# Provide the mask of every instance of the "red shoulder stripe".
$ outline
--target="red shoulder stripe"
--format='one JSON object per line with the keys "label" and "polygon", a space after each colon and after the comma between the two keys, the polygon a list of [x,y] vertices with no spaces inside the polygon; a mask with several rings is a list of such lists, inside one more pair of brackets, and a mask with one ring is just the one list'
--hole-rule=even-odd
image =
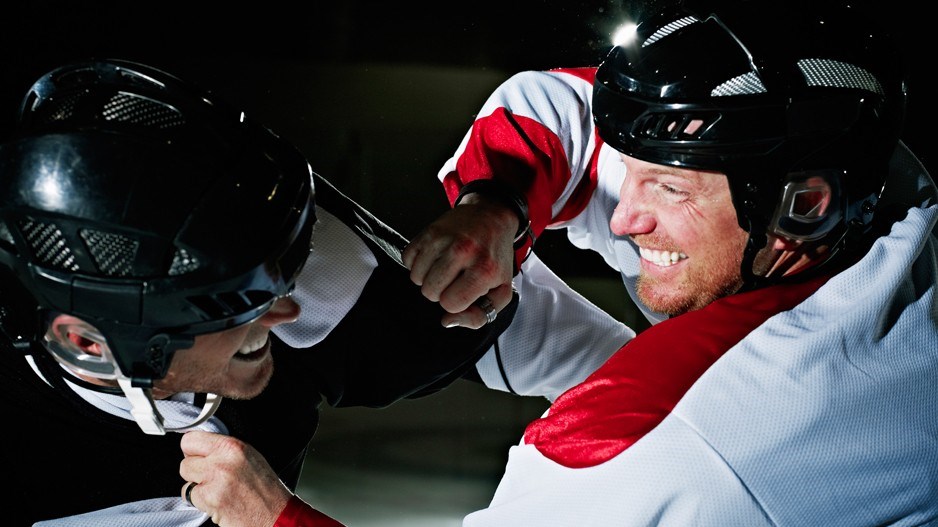
{"label": "red shoulder stripe", "polygon": [[546,457],[568,468],[580,468],[598,465],[618,455],[659,424],[703,373],[729,349],[773,315],[792,308],[816,291],[828,278],[820,277],[803,283],[772,286],[719,299],[706,307],[662,322],[646,330],[622,348],[581,384],[567,391],[556,400],[545,417],[535,420],[526,428],[524,442],[533,445]]}

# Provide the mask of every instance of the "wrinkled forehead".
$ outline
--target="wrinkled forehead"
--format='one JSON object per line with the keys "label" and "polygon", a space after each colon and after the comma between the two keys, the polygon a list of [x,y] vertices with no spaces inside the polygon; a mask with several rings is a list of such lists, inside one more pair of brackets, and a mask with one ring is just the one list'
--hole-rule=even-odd
{"label": "wrinkled forehead", "polygon": [[647,177],[652,176],[666,177],[685,181],[689,184],[705,188],[712,188],[717,189],[728,188],[728,182],[727,177],[723,172],[665,165],[648,162],[622,153],[617,153],[626,167],[627,174],[640,174]]}

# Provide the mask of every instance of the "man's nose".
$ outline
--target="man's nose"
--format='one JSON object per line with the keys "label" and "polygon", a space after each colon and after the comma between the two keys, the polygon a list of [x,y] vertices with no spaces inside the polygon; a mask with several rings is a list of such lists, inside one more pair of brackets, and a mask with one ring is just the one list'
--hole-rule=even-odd
{"label": "man's nose", "polygon": [[267,327],[273,327],[282,324],[296,321],[300,313],[300,307],[291,297],[280,297],[273,305],[259,320],[259,323]]}
{"label": "man's nose", "polygon": [[610,222],[610,229],[618,236],[625,236],[651,233],[657,224],[651,209],[643,200],[639,188],[630,183],[630,178],[626,177],[620,190],[619,201],[613,212]]}

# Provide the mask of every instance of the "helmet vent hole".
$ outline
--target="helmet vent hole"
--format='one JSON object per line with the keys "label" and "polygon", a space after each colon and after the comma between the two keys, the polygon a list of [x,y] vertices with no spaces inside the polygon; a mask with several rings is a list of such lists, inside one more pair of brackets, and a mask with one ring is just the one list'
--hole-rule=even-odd
{"label": "helmet vent hole", "polygon": [[716,121],[715,117],[702,116],[689,113],[666,113],[652,115],[641,122],[639,130],[641,136],[648,138],[663,140],[677,140],[698,138]]}
{"label": "helmet vent hole", "polygon": [[198,259],[188,253],[185,249],[178,248],[175,253],[170,267],[168,273],[171,276],[176,276],[188,273],[194,271],[199,268],[199,263]]}
{"label": "helmet vent hole", "polygon": [[72,271],[78,271],[79,269],[72,251],[68,246],[62,231],[52,224],[27,219],[20,222],[20,228],[28,244],[41,264],[51,267]]}
{"label": "helmet vent hole", "polygon": [[699,21],[698,19],[692,16],[688,16],[676,20],[665,25],[657,30],[642,43],[642,47],[645,47],[655,43],[665,37],[682,28]]}
{"label": "helmet vent hole", "polygon": [[107,120],[129,123],[162,129],[172,128],[184,124],[185,120],[180,112],[171,106],[140,96],[124,93],[118,93],[107,102],[102,110],[103,117]]}
{"label": "helmet vent hole", "polygon": [[808,86],[815,86],[856,89],[865,90],[880,95],[884,94],[883,88],[877,78],[863,68],[852,64],[826,59],[801,59],[797,64],[803,75]]}
{"label": "helmet vent hole", "polygon": [[140,245],[138,241],[122,235],[91,230],[83,229],[79,232],[100,272],[108,276],[126,276],[130,274],[133,268],[133,263]]}

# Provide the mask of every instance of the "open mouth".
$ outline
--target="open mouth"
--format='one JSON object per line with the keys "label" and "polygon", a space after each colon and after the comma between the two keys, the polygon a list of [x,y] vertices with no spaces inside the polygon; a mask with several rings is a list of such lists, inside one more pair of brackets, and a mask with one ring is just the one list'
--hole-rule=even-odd
{"label": "open mouth", "polygon": [[652,249],[641,247],[639,249],[641,258],[646,261],[657,266],[664,267],[668,267],[688,258],[688,256],[681,252]]}
{"label": "open mouth", "polygon": [[260,360],[270,351],[270,341],[268,337],[259,347],[255,345],[249,346],[238,350],[238,351],[233,358],[240,361],[251,362]]}

